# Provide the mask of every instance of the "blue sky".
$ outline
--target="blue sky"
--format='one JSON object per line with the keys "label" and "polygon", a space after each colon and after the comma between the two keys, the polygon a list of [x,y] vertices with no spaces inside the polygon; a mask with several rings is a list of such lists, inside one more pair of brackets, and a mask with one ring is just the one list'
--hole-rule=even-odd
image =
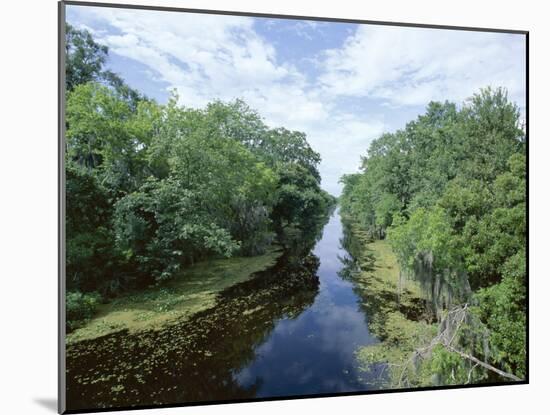
{"label": "blue sky", "polygon": [[123,77],[130,85],[164,104],[173,88],[177,88],[180,104],[187,107],[202,107],[213,99],[230,100],[241,98],[260,113],[268,125],[304,131],[312,147],[321,154],[322,187],[337,196],[342,188],[338,181],[342,174],[355,172],[371,141],[383,133],[397,130],[423,112],[429,101],[447,99],[460,104],[484,86],[505,86],[510,96],[523,110],[525,106],[525,44],[523,35],[413,28],[283,19],[274,19],[121,9],[67,5],[67,21],[75,26],[88,29],[97,41],[108,46],[110,50],[108,66]]}

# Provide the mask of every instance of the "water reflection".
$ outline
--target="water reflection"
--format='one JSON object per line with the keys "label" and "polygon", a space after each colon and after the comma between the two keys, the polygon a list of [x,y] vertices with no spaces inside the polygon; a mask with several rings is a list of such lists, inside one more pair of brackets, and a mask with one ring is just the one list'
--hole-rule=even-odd
{"label": "water reflection", "polygon": [[284,318],[278,322],[266,341],[257,348],[253,362],[243,369],[236,371],[235,378],[243,388],[256,386],[256,396],[262,397],[345,392],[364,390],[369,388],[358,371],[355,353],[358,346],[372,343],[377,340],[369,333],[365,315],[359,308],[360,299],[354,292],[352,283],[337,276],[343,266],[342,259],[349,259],[347,252],[339,245],[342,234],[342,226],[338,212],[335,212],[324,229],[322,239],[315,245],[314,254],[320,258],[318,274],[320,282],[320,289],[314,303],[295,319]]}
{"label": "water reflection", "polygon": [[[354,283],[354,291],[358,297],[362,298],[361,307],[362,312],[368,317],[371,325],[378,329],[377,336],[382,337],[380,328],[384,326],[390,311],[398,311],[406,318],[413,321],[424,320],[430,323],[434,321],[435,315],[432,301],[427,297],[423,299],[415,295],[407,288],[397,288],[399,281],[395,281],[396,287],[386,284],[378,277],[373,277],[374,284],[356,283],[358,275],[362,272],[374,272],[380,265],[375,265],[376,259],[373,252],[365,247],[365,239],[358,238],[351,228],[352,225],[344,220],[343,225],[343,232],[340,242],[348,254],[341,259],[343,265],[338,274],[341,278]],[[375,379],[378,383],[379,379]]]}
{"label": "water reflection", "polygon": [[69,409],[78,409],[177,403],[196,401],[248,398],[255,397],[262,381],[251,382],[244,387],[234,380],[233,372],[254,359],[256,346],[261,345],[280,319],[292,319],[312,304],[319,291],[319,281],[316,275],[319,265],[319,259],[312,254],[290,263],[285,256],[270,270],[258,274],[255,279],[235,286],[225,292],[215,308],[198,314],[189,321],[162,330],[133,335],[121,333],[71,346],[68,351],[68,397]]}
{"label": "water reflection", "polygon": [[[301,249],[290,250],[270,269],[257,274],[254,279],[234,286],[222,294],[215,308],[197,314],[191,320],[159,330],[132,335],[119,333],[69,346],[67,353],[67,389],[69,410],[175,403],[305,394],[346,392],[369,389],[360,377],[354,353],[358,346],[370,344],[377,340],[369,333],[365,314],[359,307],[360,302],[351,282],[338,277],[348,256],[340,244],[343,229],[337,211],[324,228],[321,240],[312,234],[310,239],[302,239]],[[312,254],[311,246],[318,239]]]}

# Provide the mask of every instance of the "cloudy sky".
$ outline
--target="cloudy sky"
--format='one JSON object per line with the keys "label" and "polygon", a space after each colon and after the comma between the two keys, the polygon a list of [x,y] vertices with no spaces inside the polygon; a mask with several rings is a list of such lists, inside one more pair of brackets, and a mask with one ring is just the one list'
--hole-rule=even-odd
{"label": "cloudy sky", "polygon": [[98,42],[105,44],[111,49],[108,66],[123,77],[130,85],[164,104],[172,89],[177,88],[181,106],[202,107],[212,99],[230,100],[241,98],[258,111],[268,125],[304,131],[312,147],[321,154],[322,187],[336,195],[340,192],[339,177],[343,174],[357,171],[360,159],[371,141],[383,132],[397,130],[423,112],[427,103],[433,100],[449,100],[460,103],[484,86],[505,86],[511,99],[523,109],[525,105],[525,44],[524,35],[412,28],[282,19],[257,18],[107,8],[68,5],[67,21],[75,26],[88,29]]}

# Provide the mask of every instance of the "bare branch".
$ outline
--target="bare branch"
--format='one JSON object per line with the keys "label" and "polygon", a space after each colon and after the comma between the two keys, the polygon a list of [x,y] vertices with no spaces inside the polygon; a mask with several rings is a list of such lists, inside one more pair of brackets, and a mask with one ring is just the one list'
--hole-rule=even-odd
{"label": "bare branch", "polygon": [[[498,374],[503,377],[517,381],[522,380],[515,375],[504,371],[484,362],[472,355],[457,349],[452,345],[456,337],[458,332],[465,320],[468,307],[468,303],[462,307],[458,307],[450,310],[447,315],[447,323],[444,328],[426,347],[415,350],[409,358],[401,365],[396,365],[402,367],[398,382],[399,387],[407,380],[405,375],[409,366],[417,355],[423,358],[432,351],[435,346],[440,344],[448,350],[458,354],[462,357],[475,363],[468,373],[468,384],[471,380],[471,376],[475,367],[480,366],[488,370]],[[459,319],[455,326],[452,322]],[[454,316],[459,313],[460,317]]]}
{"label": "bare branch", "polygon": [[470,383],[472,374],[475,369],[475,368],[479,366],[477,362],[476,364],[471,367],[468,373],[468,378],[466,384],[468,384]]}
{"label": "bare branch", "polygon": [[518,377],[513,374],[503,371],[493,366],[478,359],[474,356],[468,354],[456,349],[449,345],[443,344],[447,349],[458,354],[462,357],[470,360],[486,369],[498,374],[503,377],[511,379],[517,381],[521,381],[522,379]]}

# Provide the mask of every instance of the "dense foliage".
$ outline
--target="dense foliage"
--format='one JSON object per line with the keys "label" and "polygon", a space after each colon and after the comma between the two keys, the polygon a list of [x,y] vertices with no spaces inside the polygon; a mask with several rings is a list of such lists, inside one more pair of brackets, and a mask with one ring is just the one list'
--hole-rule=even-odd
{"label": "dense foliage", "polygon": [[[509,101],[504,90],[485,89],[471,98],[460,108],[451,103],[430,103],[425,113],[395,133],[383,135],[372,143],[362,163],[362,172],[342,177],[344,188],[341,202],[343,214],[355,222],[373,238],[388,238],[404,272],[423,283],[441,319],[452,306],[469,303],[473,314],[456,335],[456,342],[466,352],[521,378],[526,375],[526,156],[525,134],[519,122],[520,115],[517,107]],[[489,379],[495,375],[478,369],[471,371],[473,364],[452,351],[439,347],[433,351],[429,364],[432,372],[441,374],[439,382],[448,383]]]}
{"label": "dense foliage", "polygon": [[108,57],[108,47],[95,42],[91,34],[86,30],[80,30],[67,23],[65,29],[66,41],[65,47],[66,71],[66,88],[68,92],[78,85],[90,82],[98,82],[107,85],[116,89],[121,96],[135,107],[138,101],[145,99],[139,92],[131,88],[116,73],[104,68]]}
{"label": "dense foliage", "polygon": [[[335,199],[320,188],[320,178],[317,167],[321,157],[310,148],[303,133],[266,126],[259,115],[240,100],[229,103],[214,102],[202,109],[183,108],[177,105],[178,98],[175,92],[166,105],[161,105],[138,94],[115,75],[103,68],[108,50],[94,41],[89,33],[67,26],[66,180],[67,286],[74,293],[98,291],[103,295],[115,295],[125,289],[141,287],[167,279],[196,261],[215,256],[224,257],[261,254],[274,242],[284,243],[286,233],[305,231],[325,216]],[[75,294],[72,298],[76,303],[84,297]]]}
{"label": "dense foliage", "polygon": [[99,295],[96,293],[82,293],[77,291],[67,292],[66,301],[67,325],[70,330],[73,330],[93,316],[100,299]]}

